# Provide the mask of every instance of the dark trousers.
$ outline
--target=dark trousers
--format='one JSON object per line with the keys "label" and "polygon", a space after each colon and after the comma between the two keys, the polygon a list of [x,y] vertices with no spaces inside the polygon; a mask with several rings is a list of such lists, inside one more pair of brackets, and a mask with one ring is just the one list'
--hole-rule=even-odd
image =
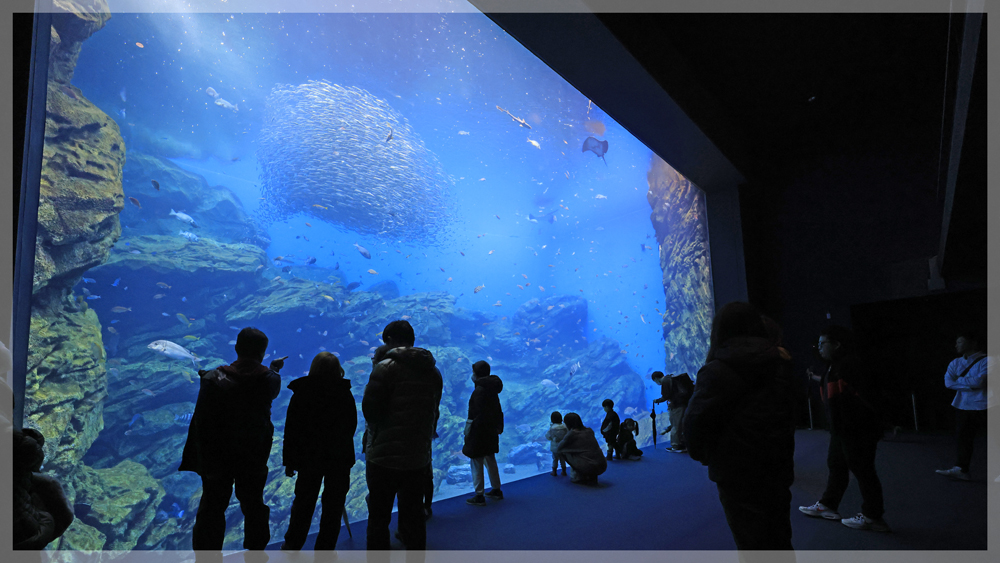
{"label": "dark trousers", "polygon": [[717,483],[720,501],[723,507],[732,535],[739,550],[792,550],[791,538],[792,534],[790,515],[790,508],[792,496],[788,486],[756,482],[749,483],[736,482],[728,483]]}
{"label": "dark trousers", "polygon": [[618,447],[617,442],[617,434],[607,434],[602,434],[607,444],[608,451],[606,456],[610,457],[614,454],[616,457],[620,457],[621,453]]}
{"label": "dark trousers", "polygon": [[871,519],[880,519],[884,513],[884,504],[882,487],[875,468],[875,460],[878,438],[874,436],[858,437],[846,437],[831,432],[827,463],[829,472],[827,486],[820,502],[832,510],[836,511],[849,484],[850,474],[854,475],[858,483],[862,498],[861,514]]}
{"label": "dark trousers", "polygon": [[268,472],[266,463],[226,474],[207,474],[201,476],[203,491],[192,532],[192,549],[197,550],[219,550],[223,548],[226,526],[225,512],[228,507],[234,490],[244,517],[244,537],[243,548],[250,550],[263,550],[270,540],[269,518],[270,510],[263,500],[263,494]]}
{"label": "dark trousers", "polygon": [[434,476],[432,466],[429,464],[426,470],[425,484],[423,496],[423,507],[427,509],[431,508],[433,498],[434,486]]}
{"label": "dark trousers", "polygon": [[978,430],[986,428],[987,414],[987,410],[967,410],[957,409],[956,419],[957,459],[956,465],[964,472],[968,474],[973,450],[973,444]]}
{"label": "dark trousers", "polygon": [[423,512],[425,490],[427,485],[427,467],[406,471],[383,467],[373,463],[368,463],[366,469],[366,479],[369,492],[368,501],[367,550],[390,550],[389,527],[394,499],[398,498],[398,530],[402,541],[409,550],[426,550],[426,523]]}
{"label": "dark trousers", "polygon": [[289,524],[285,536],[285,550],[301,550],[307,538],[321,484],[323,484],[322,507],[319,532],[317,536],[314,549],[318,551],[325,550],[335,550],[340,530],[345,501],[350,485],[350,467],[337,467],[324,470],[299,470],[295,485],[295,496],[291,507]]}

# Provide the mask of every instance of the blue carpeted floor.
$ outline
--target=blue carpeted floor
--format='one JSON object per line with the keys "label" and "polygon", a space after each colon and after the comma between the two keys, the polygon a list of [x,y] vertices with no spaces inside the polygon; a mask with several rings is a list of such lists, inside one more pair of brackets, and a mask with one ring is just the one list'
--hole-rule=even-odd
{"label": "blue carpeted floor", "polygon": [[[714,485],[707,478],[707,469],[684,454],[665,453],[662,442],[657,450],[647,449],[642,461],[613,461],[596,488],[571,484],[568,477],[542,475],[504,485],[505,499],[480,507],[467,505],[463,496],[434,503],[434,514],[427,527],[428,550],[726,550],[735,549]],[[985,439],[977,442],[971,482],[955,482],[934,474],[934,470],[953,466],[954,442],[950,436],[903,435],[880,442],[877,463],[886,498],[886,518],[894,532],[887,534],[853,530],[837,522],[804,517],[795,508],[816,502],[825,487],[827,432],[802,430],[796,436],[796,480],[792,490],[793,545],[799,550],[987,550],[987,487],[1000,487],[986,472]],[[366,520],[351,524],[352,539],[342,527],[338,550],[364,550],[365,546]],[[860,510],[860,496],[854,479],[839,509],[843,517],[851,517]],[[280,536],[276,538],[269,550],[280,547]],[[305,549],[311,549],[314,536],[310,537]],[[395,539],[393,548],[403,548]]]}

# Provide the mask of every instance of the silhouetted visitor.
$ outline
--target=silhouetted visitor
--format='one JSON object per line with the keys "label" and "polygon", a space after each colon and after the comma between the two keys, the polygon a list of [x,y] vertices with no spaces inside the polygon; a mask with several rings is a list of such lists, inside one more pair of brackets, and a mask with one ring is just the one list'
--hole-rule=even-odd
{"label": "silhouetted visitor", "polygon": [[610,399],[605,399],[602,403],[602,407],[607,414],[602,423],[601,433],[607,444],[607,460],[612,460],[614,453],[614,457],[620,459],[620,453],[617,449],[617,438],[620,427],[620,416],[613,410],[614,402]]}
{"label": "silhouetted visitor", "polygon": [[358,423],[356,404],[351,391],[351,382],[347,378],[338,358],[329,352],[323,351],[314,357],[308,375],[294,380],[287,386],[293,393],[287,409],[282,453],[286,476],[291,477],[298,471],[289,523],[282,549],[301,550],[308,536],[319,491],[323,487],[321,519],[314,550],[336,550],[346,497],[349,490],[351,469],[355,463],[354,436]]}
{"label": "silhouetted visitor", "polygon": [[[468,504],[482,506],[486,505],[486,497],[496,500],[503,500],[500,475],[495,456],[499,451],[499,436],[503,431],[503,414],[498,396],[503,388],[502,379],[490,373],[490,365],[482,360],[472,364],[472,377],[475,387],[469,399],[468,416],[465,427],[465,438],[462,454],[470,458],[470,462],[475,493],[473,497],[466,500]],[[492,490],[484,494],[484,465],[488,471]]]}
{"label": "silhouetted visitor", "polygon": [[707,363],[699,370],[694,392],[687,407],[684,422],[685,441],[691,457],[707,466],[709,479],[716,483],[720,500],[738,550],[791,550],[790,489],[794,479],[794,383],[775,342],[768,338],[760,312],[749,303],[735,302],[724,306],[713,319]]}
{"label": "silhouetted visitor", "polygon": [[617,448],[621,455],[621,458],[627,460],[639,460],[644,453],[637,446],[635,438],[639,433],[638,423],[630,417],[621,422],[618,436],[616,440]]}
{"label": "silhouetted visitor", "polygon": [[558,475],[557,469],[561,464],[563,476],[567,475],[566,464],[566,460],[560,455],[556,453],[558,445],[565,437],[568,431],[560,412],[557,411],[550,414],[550,428],[546,433],[545,438],[550,441],[550,450],[552,453],[552,468],[551,473],[554,477]]}
{"label": "silhouetted visitor", "polygon": [[179,471],[192,471],[201,475],[203,491],[192,532],[193,550],[221,550],[224,542],[227,510],[234,487],[244,518],[244,549],[263,550],[270,540],[269,519],[270,510],[263,500],[274,427],[270,420],[272,400],[278,395],[281,385],[279,372],[285,358],[274,359],[268,368],[261,364],[266,353],[268,338],[259,329],[248,327],[240,331],[235,346],[238,359],[231,364],[208,371],[200,370],[200,389],[191,421]]}
{"label": "silhouetted visitor", "polygon": [[[849,329],[834,324],[820,333],[817,352],[831,365],[820,380],[821,395],[826,407],[830,436],[827,463],[829,472],[826,489],[818,503],[798,508],[806,515],[840,521],[850,528],[887,532],[891,530],[883,518],[884,510],[883,491],[875,466],[877,445],[883,434],[881,422],[876,405],[877,401],[875,385],[865,367],[854,351],[853,337]],[[849,484],[850,474],[855,475],[862,497],[861,513],[852,518],[841,518],[838,512],[839,505]]]}
{"label": "silhouetted visitor", "polygon": [[952,405],[956,410],[956,465],[950,469],[935,471],[952,479],[968,481],[974,441],[978,431],[986,428],[988,402],[987,391],[987,375],[990,369],[990,359],[985,353],[982,339],[978,334],[971,331],[964,331],[957,337],[955,347],[959,356],[948,365],[944,379],[945,387],[956,391]]}
{"label": "silhouetted visitor", "polygon": [[382,334],[383,340],[392,346],[375,366],[364,392],[362,408],[368,427],[366,439],[366,477],[369,494],[367,499],[369,515],[367,530],[367,546],[369,550],[388,550],[390,546],[389,527],[394,499],[398,498],[398,534],[407,549],[422,550],[426,548],[426,523],[422,502],[430,468],[432,440],[438,420],[443,381],[432,354],[425,349],[414,347],[415,338],[412,326],[405,319],[388,323]]}
{"label": "silhouetted visitor", "polygon": [[13,431],[12,467],[13,471],[13,520],[12,543],[14,550],[42,550],[66,531],[74,519],[73,510],[60,483],[52,477],[40,473],[44,460],[44,436],[32,427]]}
{"label": "silhouetted visitor", "polygon": [[670,426],[670,436],[671,446],[668,451],[676,453],[683,453],[687,451],[684,441],[683,421],[686,408],[694,389],[694,384],[687,373],[683,373],[676,375],[665,376],[662,372],[657,371],[652,374],[652,380],[661,387],[661,397],[653,401],[656,403],[669,402],[668,411]]}
{"label": "silhouetted visitor", "polygon": [[557,446],[556,453],[565,460],[571,469],[570,474],[572,482],[584,484],[597,484],[597,477],[605,472],[607,468],[607,461],[592,429],[584,426],[581,417],[576,413],[566,413],[563,419],[568,431],[565,437]]}

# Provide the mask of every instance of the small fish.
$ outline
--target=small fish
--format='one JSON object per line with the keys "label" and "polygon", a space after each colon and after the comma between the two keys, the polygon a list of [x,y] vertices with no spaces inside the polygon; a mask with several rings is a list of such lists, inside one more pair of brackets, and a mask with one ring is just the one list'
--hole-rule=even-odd
{"label": "small fish", "polygon": [[191,323],[189,322],[187,317],[182,313],[178,313],[174,316],[183,324],[184,324],[189,327],[191,326]]}
{"label": "small fish", "polygon": [[312,227],[312,226],[309,222],[305,222],[305,225],[308,227]]}
{"label": "small fish", "polygon": [[292,271],[292,270],[291,266],[286,266],[281,269],[281,271],[284,273],[291,273]]}
{"label": "small fish", "polygon": [[132,204],[141,209],[142,208],[140,203],[137,199],[133,197],[129,197],[128,199]]}
{"label": "small fish", "polygon": [[229,326],[228,328],[232,330],[238,330],[236,331],[242,330],[238,327],[234,326]]}
{"label": "small fish", "polygon": [[353,244],[361,255],[367,259],[371,259],[371,255],[369,251],[356,243]]}
{"label": "small fish", "polygon": [[156,394],[154,391],[147,389],[142,389],[141,391],[142,393],[152,397],[153,396],[157,395]]}
{"label": "small fish", "polygon": [[453,279],[452,277],[448,277],[446,281],[450,282],[454,280]]}
{"label": "small fish", "polygon": [[328,335],[328,331],[326,330],[324,330],[322,334],[323,337],[324,335],[324,337]]}
{"label": "small fish", "polygon": [[628,407],[624,410],[624,414],[627,416],[631,416],[632,414],[636,414],[639,410],[633,407]]}
{"label": "small fish", "polygon": [[391,128],[390,129],[389,133],[385,141],[387,143],[393,139],[393,132]]}
{"label": "small fish", "polygon": [[337,300],[332,297],[324,294],[320,296],[330,301],[334,302]]}
{"label": "small fish", "polygon": [[218,98],[219,94],[211,87],[207,87],[205,91],[208,95],[214,98]]}
{"label": "small fish", "polygon": [[[173,416],[176,423],[177,421],[189,423],[193,417],[193,413],[187,413],[181,414]],[[176,504],[173,506],[177,506]]]}
{"label": "small fish", "polygon": [[541,148],[540,144],[536,141],[529,138],[526,141],[535,147],[539,149],[541,149]]}
{"label": "small fish", "polygon": [[302,331],[301,327],[300,329],[299,327],[296,331],[296,333],[301,333]]}
{"label": "small fish", "polygon": [[570,371],[570,375],[571,377],[575,375],[581,367],[581,363],[579,361],[577,362],[571,366]]}
{"label": "small fish", "polygon": [[90,295],[85,298],[88,300],[92,300],[101,299],[101,296],[97,295]]}
{"label": "small fish", "polygon": [[317,204],[313,204],[312,207],[320,208],[326,210],[328,209],[328,207],[321,205]]}
{"label": "small fish", "polygon": [[271,354],[267,354],[262,358],[265,360],[269,358],[270,356],[271,358]]}
{"label": "small fish", "polygon": [[196,228],[199,228],[194,219],[189,215],[185,213],[181,212],[177,212],[171,209],[169,215],[189,224]]}
{"label": "small fish", "polygon": [[138,255],[142,254],[142,252],[138,250],[132,250],[131,249],[130,254]]}
{"label": "small fish", "polygon": [[166,296],[164,295],[166,294],[157,294],[153,296],[153,299],[160,299]]}
{"label": "small fish", "polygon": [[171,286],[163,282],[157,282],[156,285],[163,288],[168,289],[172,288],[171,287]]}
{"label": "small fish", "polygon": [[168,313],[164,312],[160,314],[165,317],[169,317],[170,315]]}
{"label": "small fish", "polygon": [[112,287],[116,287],[118,286],[121,279],[122,278],[116,278],[112,284],[111,285]]}
{"label": "small fish", "polygon": [[462,130],[461,130],[457,133],[460,135],[469,135],[470,133],[466,131]]}
{"label": "small fish", "polygon": [[185,335],[183,338],[183,339],[195,341],[195,340],[199,340],[199,338],[198,336],[190,335]]}
{"label": "small fish", "polygon": [[558,384],[548,379],[544,379],[539,383],[543,386],[549,388],[553,388],[558,390],[559,388]]}
{"label": "small fish", "polygon": [[460,253],[464,258],[465,254],[465,253],[461,251],[460,250]]}
{"label": "small fish", "polygon": [[96,283],[96,280],[89,278],[83,277],[82,280],[85,283]]}
{"label": "small fish", "polygon": [[479,292],[485,288],[485,285],[479,285],[474,288],[474,293],[478,293]]}
{"label": "small fish", "polygon": [[369,346],[369,342],[365,340],[359,340],[360,343],[366,346]]}
{"label": "small fish", "polygon": [[238,104],[234,105],[227,101],[221,98],[215,98],[214,104],[221,107],[232,111],[235,113],[239,111]]}
{"label": "small fish", "polygon": [[111,307],[111,311],[116,313],[129,312],[131,311],[131,308],[128,308],[120,306],[116,306],[112,308]]}
{"label": "small fish", "polygon": [[373,269],[369,269],[368,271],[367,269],[367,273],[374,275],[378,274],[378,272]]}
{"label": "small fish", "polygon": [[154,188],[158,191],[160,190],[160,184],[155,180],[151,180],[151,183]]}
{"label": "small fish", "polygon": [[[182,302],[186,302],[187,301],[186,297],[182,296],[181,300]],[[225,293],[224,296],[225,298]]]}
{"label": "small fish", "polygon": [[[596,196],[595,194],[595,199],[607,199],[607,196],[605,196],[601,194],[597,194]],[[602,228],[601,230],[603,230]]]}
{"label": "small fish", "polygon": [[232,340],[227,343],[230,345],[234,345],[236,344],[236,340]]}
{"label": "small fish", "polygon": [[488,253],[488,255],[492,255],[495,251],[494,250],[490,250]]}
{"label": "small fish", "polygon": [[107,327],[107,329],[110,333],[115,334],[119,333],[118,332],[113,326],[111,326]]}
{"label": "small fish", "polygon": [[307,257],[306,262],[305,260],[305,265],[308,265],[315,264],[317,260],[315,257]]}
{"label": "small fish", "polygon": [[131,419],[130,423],[127,425],[130,427],[136,422],[141,419],[142,419],[142,415],[140,414],[135,414]]}
{"label": "small fish", "polygon": [[135,45],[140,48],[144,48],[144,45],[142,43],[138,42],[136,42]]}

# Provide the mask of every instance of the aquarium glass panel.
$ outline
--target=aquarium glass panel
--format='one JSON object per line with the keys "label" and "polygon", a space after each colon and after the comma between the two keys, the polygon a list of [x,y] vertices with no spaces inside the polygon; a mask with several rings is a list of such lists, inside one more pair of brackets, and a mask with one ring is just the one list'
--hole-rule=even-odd
{"label": "aquarium glass panel", "polygon": [[[550,413],[577,412],[598,434],[605,414],[600,403],[610,398],[620,418],[638,421],[637,447],[665,446],[667,416],[661,416],[654,435],[652,371],[695,374],[705,356],[713,305],[705,194],[482,14],[117,14],[112,16],[56,14],[53,26],[31,326],[25,424],[45,434],[46,471],[62,481],[78,516],[56,549],[187,549],[202,488],[198,474],[177,471],[199,391],[199,372],[233,362],[237,331],[253,325],[270,337],[265,362],[287,355],[272,413],[275,430],[265,494],[274,542],[287,528],[295,480],[283,474],[282,439],[292,380],[305,376],[315,355],[325,350],[340,358],[357,404],[359,424],[346,513],[352,522],[366,517],[361,401],[385,324],[404,318],[416,329],[416,345],[432,352],[445,381],[432,465],[436,500],[472,492],[469,460],[462,453],[473,363],[485,359],[504,383],[500,399],[506,419],[497,457],[504,483],[551,472]],[[242,546],[242,516],[234,495],[227,516],[226,548]]]}

